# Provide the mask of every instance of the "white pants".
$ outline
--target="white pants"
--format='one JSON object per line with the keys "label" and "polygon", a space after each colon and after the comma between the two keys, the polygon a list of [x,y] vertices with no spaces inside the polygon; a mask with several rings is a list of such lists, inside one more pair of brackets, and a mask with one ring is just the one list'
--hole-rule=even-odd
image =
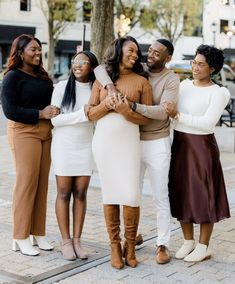
{"label": "white pants", "polygon": [[169,247],[170,237],[170,233],[171,229],[170,226],[171,218],[169,201],[168,192],[168,176],[170,163],[171,153],[171,148],[170,137],[166,137],[160,139],[148,141],[141,141],[141,158],[140,181],[140,187],[142,190],[146,169],[147,169],[149,176],[151,186],[152,190],[152,194],[154,202],[156,208],[157,222],[157,231],[158,235],[157,240],[157,246],[162,245]]}

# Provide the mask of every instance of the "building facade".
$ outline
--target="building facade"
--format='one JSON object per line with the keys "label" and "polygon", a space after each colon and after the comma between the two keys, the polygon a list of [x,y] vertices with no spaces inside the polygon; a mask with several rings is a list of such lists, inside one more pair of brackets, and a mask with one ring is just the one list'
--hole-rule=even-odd
{"label": "building facade", "polygon": [[[192,57],[197,47],[203,43],[213,45],[224,50],[230,61],[235,61],[235,0],[205,0],[201,2],[203,14],[202,19],[202,36],[193,37],[191,36],[181,36],[175,45],[175,49],[174,58],[175,60]],[[42,11],[38,0],[0,0],[0,71],[6,64],[10,49],[11,44],[14,38],[23,33],[31,34],[39,38],[43,45],[43,59],[46,68],[47,64],[48,42],[48,28],[46,19]],[[55,49],[55,59],[54,64],[55,68],[55,76],[65,73],[69,70],[71,58],[83,44],[87,50],[89,48],[90,36],[90,23],[84,23],[81,16],[76,22],[69,24],[60,36]],[[155,30],[148,33],[141,29],[137,26],[128,33],[135,37],[142,47],[144,54],[146,54],[148,46],[156,39],[160,37],[159,33]],[[78,5],[77,10],[81,9],[82,1],[78,1]]]}

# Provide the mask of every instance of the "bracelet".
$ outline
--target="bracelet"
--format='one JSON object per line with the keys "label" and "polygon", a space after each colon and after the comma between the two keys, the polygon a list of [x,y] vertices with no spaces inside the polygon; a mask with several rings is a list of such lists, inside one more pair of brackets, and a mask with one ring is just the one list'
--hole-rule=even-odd
{"label": "bracelet", "polygon": [[131,106],[132,111],[136,111],[137,106],[136,102],[133,102]]}

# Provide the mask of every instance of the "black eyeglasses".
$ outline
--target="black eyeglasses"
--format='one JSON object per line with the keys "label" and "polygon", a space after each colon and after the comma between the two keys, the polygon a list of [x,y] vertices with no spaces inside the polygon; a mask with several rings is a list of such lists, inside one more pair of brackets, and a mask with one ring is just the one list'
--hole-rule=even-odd
{"label": "black eyeglasses", "polygon": [[80,59],[81,60],[75,60],[77,59],[71,61],[72,65],[81,66],[88,65],[91,63],[89,61]]}

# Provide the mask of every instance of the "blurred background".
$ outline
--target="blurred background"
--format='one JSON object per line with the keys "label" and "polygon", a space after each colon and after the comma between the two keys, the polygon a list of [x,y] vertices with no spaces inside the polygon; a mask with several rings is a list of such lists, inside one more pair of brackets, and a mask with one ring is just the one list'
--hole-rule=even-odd
{"label": "blurred background", "polygon": [[176,48],[172,61],[188,60],[192,58],[197,46],[203,43],[215,46],[225,51],[226,63],[230,68],[228,77],[234,78],[232,74],[235,68],[235,0],[115,0],[94,0],[90,1],[62,0],[0,0],[0,81],[2,77],[9,53],[11,44],[14,38],[23,33],[31,34],[39,38],[43,45],[43,58],[44,66],[53,78],[55,82],[66,77],[70,68],[71,57],[80,49],[89,49],[95,52],[101,63],[104,51],[113,38],[120,36],[130,35],[135,37],[140,44],[143,55],[142,61],[145,60],[149,45],[156,39],[162,37],[171,40]]}

